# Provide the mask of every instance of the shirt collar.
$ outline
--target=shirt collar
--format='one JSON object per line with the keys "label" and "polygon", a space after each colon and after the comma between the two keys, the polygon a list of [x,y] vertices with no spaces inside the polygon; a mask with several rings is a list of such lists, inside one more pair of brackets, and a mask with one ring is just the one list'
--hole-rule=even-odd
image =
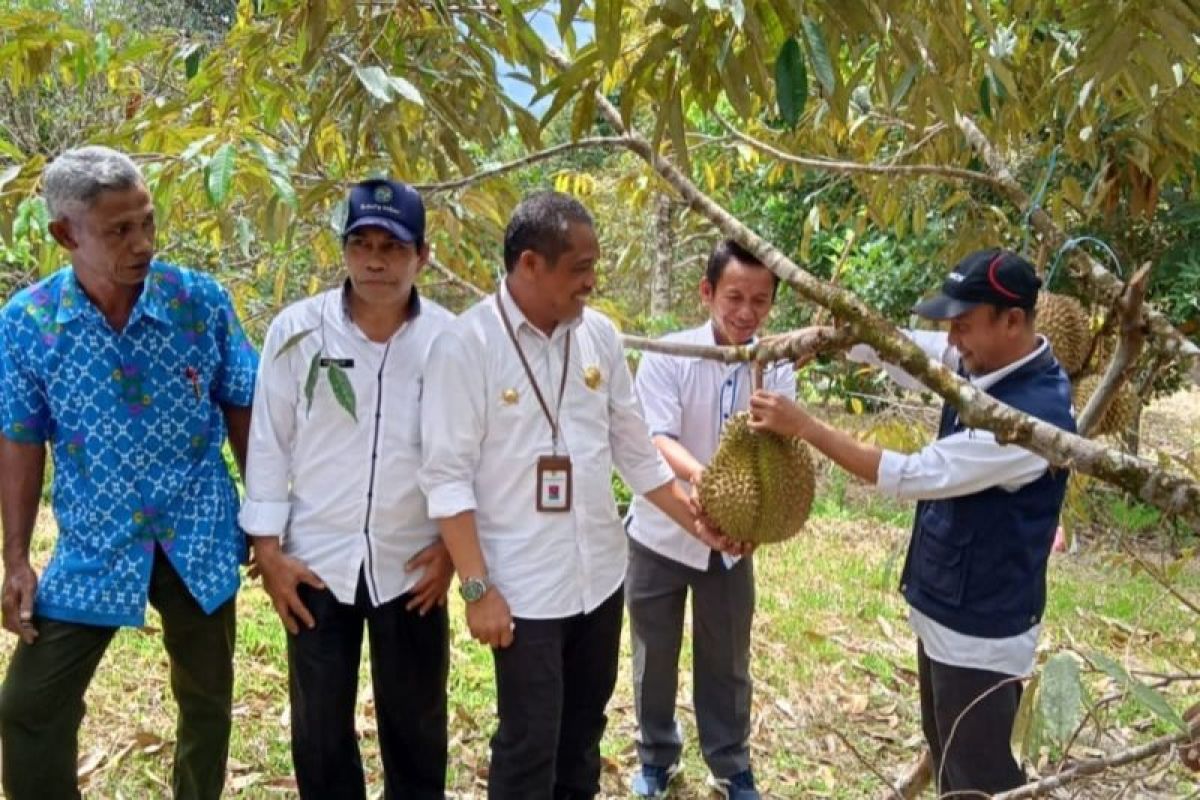
{"label": "shirt collar", "polygon": [[990,373],[970,378],[970,382],[981,390],[986,391],[1004,378],[1032,361],[1043,353],[1048,346],[1045,338],[1040,333],[1037,337],[1039,342],[1038,346],[1029,354],[1021,359]]}
{"label": "shirt collar", "polygon": [[[170,324],[172,320],[168,312],[168,303],[163,286],[164,279],[162,263],[154,260],[143,283],[142,290],[130,315],[129,323],[132,323],[142,316],[148,316],[165,324]],[[77,318],[89,308],[98,311],[92,302],[83,291],[77,279],[73,268],[66,269],[55,319],[57,323],[64,324]]]}
{"label": "shirt collar", "polygon": [[502,303],[515,332],[519,332],[523,326],[538,336],[552,341],[565,334],[566,331],[575,329],[581,325],[583,320],[583,314],[565,323],[559,323],[549,337],[539,328],[529,321],[520,308],[510,292],[506,279],[500,281],[500,288],[498,294],[498,302]]}

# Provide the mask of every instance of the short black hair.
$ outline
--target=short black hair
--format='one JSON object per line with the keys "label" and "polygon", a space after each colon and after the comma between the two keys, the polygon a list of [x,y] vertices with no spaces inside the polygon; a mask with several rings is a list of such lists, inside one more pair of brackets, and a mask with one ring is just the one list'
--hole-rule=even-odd
{"label": "short black hair", "polygon": [[541,191],[529,195],[522,200],[513,212],[505,232],[503,254],[506,271],[511,273],[524,250],[534,251],[548,260],[552,265],[568,247],[568,235],[572,222],[594,227],[593,219],[585,207],[573,196],[553,191]]}
{"label": "short black hair", "polygon": [[[735,259],[739,262],[749,266],[755,266],[767,269],[760,259],[733,239],[726,239],[719,242],[714,248],[709,257],[705,272],[705,277],[709,284],[715,289],[730,260]],[[779,276],[772,272],[773,282],[773,296],[777,291],[780,280]]]}

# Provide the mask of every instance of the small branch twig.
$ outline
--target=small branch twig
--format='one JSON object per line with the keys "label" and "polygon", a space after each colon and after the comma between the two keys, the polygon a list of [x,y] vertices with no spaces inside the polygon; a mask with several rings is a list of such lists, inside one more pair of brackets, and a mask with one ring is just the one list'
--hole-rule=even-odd
{"label": "small branch twig", "polygon": [[666,341],[623,334],[622,341],[626,348],[683,357],[703,358],[728,363],[748,362],[767,363],[779,361],[792,361],[818,354],[847,348],[855,342],[848,331],[826,327],[804,329],[788,333],[764,337],[752,345],[730,346],[703,345]]}
{"label": "small branch twig", "polygon": [[433,193],[453,191],[503,174],[574,150],[588,148],[626,147],[628,143],[627,137],[592,137],[564,143],[528,155],[510,162],[485,169],[468,176],[440,183],[424,184],[414,184],[413,187],[420,192]]}
{"label": "small branch twig", "polygon": [[949,179],[970,181],[998,187],[997,179],[986,173],[956,167],[933,165],[870,164],[806,157],[786,152],[739,130],[723,118],[719,118],[724,127],[738,140],[780,161],[821,171],[843,174],[858,174],[893,177],[900,176],[935,176]]}
{"label": "small branch twig", "polygon": [[1120,337],[1114,354],[1096,391],[1087,402],[1078,419],[1078,428],[1082,436],[1089,437],[1104,417],[1120,389],[1131,375],[1144,346],[1145,332],[1142,323],[1142,310],[1149,277],[1151,264],[1147,263],[1131,278],[1118,303],[1118,312],[1120,319]]}
{"label": "small branch twig", "polygon": [[1068,770],[1010,791],[994,795],[992,800],[1023,800],[1044,795],[1052,790],[1066,786],[1084,778],[1095,776],[1113,768],[1135,763],[1166,752],[1177,745],[1186,743],[1200,736],[1200,717],[1190,723],[1188,732],[1179,732],[1161,737],[1139,746],[1104,757],[1083,760]]}
{"label": "small branch twig", "polygon": [[933,773],[933,758],[930,750],[926,747],[918,760],[899,781],[894,784],[890,783],[888,788],[878,800],[915,800],[932,781]]}
{"label": "small branch twig", "polygon": [[[883,783],[890,786],[890,782],[886,775],[875,765],[866,758],[849,740],[840,730],[830,728],[829,731],[847,748],[856,759]],[[894,790],[887,795],[887,800],[909,800],[898,791]]]}
{"label": "small branch twig", "polygon": [[1182,604],[1196,615],[1200,615],[1200,605],[1180,592],[1173,586],[1168,578],[1136,552],[1124,536],[1119,536],[1118,541],[1123,551],[1132,558],[1138,566],[1142,569],[1157,583]]}

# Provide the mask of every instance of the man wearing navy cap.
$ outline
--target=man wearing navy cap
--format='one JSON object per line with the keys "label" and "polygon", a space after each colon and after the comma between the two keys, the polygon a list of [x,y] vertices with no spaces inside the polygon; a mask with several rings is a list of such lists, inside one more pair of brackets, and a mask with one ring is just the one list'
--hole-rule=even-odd
{"label": "man wearing navy cap", "polygon": [[293,762],[302,798],[365,798],[363,774],[354,727],[358,669],[364,625],[367,629],[385,796],[395,798],[443,798],[447,752],[446,682],[448,670],[448,621],[444,605],[451,574],[450,561],[414,476],[421,460],[419,410],[425,362],[433,338],[453,317],[448,311],[418,294],[413,282],[430,254],[425,238],[425,210],[418,192],[402,183],[377,178],[354,185],[349,192],[342,242],[348,277],[342,286],[291,305],[272,322],[264,343],[251,424],[245,500],[238,520],[253,540],[265,587],[288,633]]}
{"label": "man wearing navy cap", "polygon": [[[991,432],[965,428],[952,405],[944,405],[937,441],[910,455],[883,450],[826,425],[780,395],[760,392],[750,400],[756,427],[802,437],[847,470],[892,496],[917,500],[916,518],[900,587],[910,607],[910,623],[918,639],[917,654],[923,730],[932,752],[939,793],[997,793],[1022,785],[1025,776],[1011,754],[1009,741],[1021,694],[1020,677],[1031,674],[1046,596],[1046,567],[1066,487],[1067,473],[1019,446],[999,444]],[[998,400],[1067,431],[1074,432],[1069,381],[1043,338],[1034,332],[1034,310],[1041,282],[1030,263],[1012,252],[992,249],[973,253],[961,261],[944,281],[941,293],[915,306],[915,314],[950,323],[948,332],[912,331],[907,334],[926,352]],[[883,366],[900,385],[923,390],[922,384],[892,365],[883,364],[868,346],[851,349],[850,359]]]}

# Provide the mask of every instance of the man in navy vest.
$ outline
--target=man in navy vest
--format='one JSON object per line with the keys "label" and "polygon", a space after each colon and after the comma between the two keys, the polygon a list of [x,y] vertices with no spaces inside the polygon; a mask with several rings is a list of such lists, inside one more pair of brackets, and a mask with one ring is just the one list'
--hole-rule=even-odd
{"label": "man in navy vest", "polygon": [[[1064,496],[1068,473],[1019,446],[999,444],[991,432],[964,427],[953,407],[944,406],[937,441],[910,455],[883,450],[829,427],[780,395],[760,391],[751,400],[754,427],[802,437],[845,469],[893,496],[918,500],[913,533],[900,584],[918,640],[917,654],[923,731],[932,751],[939,792],[1001,792],[1023,784],[1025,775],[1012,756],[1009,741],[1021,694],[1021,677],[1031,673],[1045,604],[1046,568]],[[1069,381],[1044,339],[1034,331],[1034,309],[1041,283],[1028,261],[1008,251],[993,249],[970,254],[946,277],[941,293],[915,306],[915,314],[949,323],[948,332],[912,331],[908,334],[918,346],[996,399],[1065,430],[1074,432]],[[871,348],[860,345],[849,352],[852,360],[881,365]],[[921,384],[897,368],[881,363],[899,384],[920,390]]]}

